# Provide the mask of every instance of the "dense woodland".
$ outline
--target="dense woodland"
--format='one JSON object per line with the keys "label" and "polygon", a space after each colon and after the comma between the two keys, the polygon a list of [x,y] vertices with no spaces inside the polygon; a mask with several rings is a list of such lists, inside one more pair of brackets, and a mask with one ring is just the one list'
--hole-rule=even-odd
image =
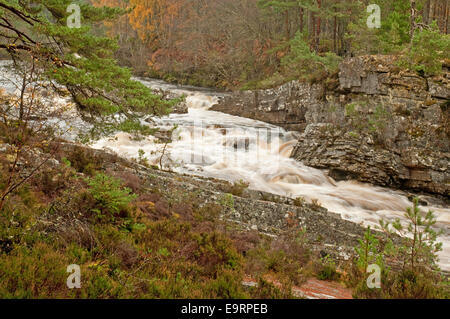
{"label": "dense woodland", "polygon": [[[303,76],[305,69],[312,68],[316,77],[322,77],[321,71],[332,72],[340,58],[364,54],[393,54],[402,52],[409,47],[414,33],[430,29],[433,22],[442,34],[449,34],[449,0],[401,0],[393,1],[379,0],[375,1],[335,0],[218,0],[94,0],[95,5],[119,6],[130,9],[130,13],[112,24],[105,24],[108,35],[118,37],[120,48],[117,56],[122,63],[132,67],[137,71],[161,76],[168,80],[228,88],[264,86],[271,86],[290,79]],[[381,9],[381,29],[368,29],[366,22],[369,15],[367,8],[369,4],[378,4]]]}

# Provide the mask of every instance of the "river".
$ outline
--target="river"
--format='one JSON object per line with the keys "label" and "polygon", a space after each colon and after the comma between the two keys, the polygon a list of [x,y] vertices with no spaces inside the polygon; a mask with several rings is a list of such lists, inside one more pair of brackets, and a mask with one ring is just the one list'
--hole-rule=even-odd
{"label": "river", "polygon": [[[413,205],[402,191],[379,187],[354,181],[346,181],[336,182],[323,171],[306,166],[289,157],[296,143],[295,135],[280,128],[263,122],[235,116],[209,110],[223,93],[191,87],[176,86],[157,80],[146,79],[141,81],[150,88],[168,91],[178,95],[185,94],[188,108],[188,114],[173,114],[160,118],[153,118],[153,124],[165,131],[178,126],[173,135],[172,142],[167,146],[163,158],[163,166],[177,172],[227,180],[231,182],[242,181],[249,183],[249,188],[294,198],[302,197],[308,202],[316,202],[331,211],[338,213],[345,219],[364,225],[378,226],[380,219],[393,220],[400,218],[403,222],[406,208]],[[119,132],[113,137],[100,140],[93,144],[94,148],[108,148],[127,158],[139,158],[139,149],[152,165],[159,165],[164,145],[155,143],[155,138],[148,138],[137,142],[127,133]],[[437,218],[436,226],[445,233],[438,239],[443,243],[443,250],[439,255],[441,268],[450,271],[450,207],[421,207],[423,211],[433,210]]]}
{"label": "river", "polygon": [[[323,171],[306,166],[289,157],[296,143],[295,133],[288,132],[281,128],[262,122],[208,110],[224,93],[193,87],[172,85],[159,80],[147,79],[139,79],[147,86],[155,90],[163,90],[177,96],[185,95],[188,108],[188,114],[174,114],[142,120],[143,124],[159,127],[163,131],[167,131],[177,126],[172,135],[172,142],[166,145],[158,142],[155,137],[148,137],[138,141],[125,132],[118,132],[112,136],[98,140],[90,146],[99,149],[107,148],[124,157],[132,159],[146,158],[151,165],[162,165],[167,169],[182,173],[227,180],[231,182],[244,181],[253,189],[295,198],[302,197],[308,202],[318,203],[329,210],[339,214],[345,219],[363,225],[378,226],[380,218],[391,221],[400,218],[403,222],[406,208],[413,206],[403,191],[379,187],[354,181],[346,181],[336,182]],[[433,210],[437,218],[436,228],[442,230],[443,234],[439,239],[443,244],[443,251],[439,253],[439,265],[443,270],[450,271],[450,207],[420,207],[424,211]],[[75,133],[66,129],[70,126],[88,129],[89,125],[81,120],[73,108],[69,108],[70,116],[65,120],[48,119],[49,125],[61,127],[67,139],[75,139]],[[14,75],[3,68],[8,62],[1,62],[0,87],[12,92],[16,89],[10,83]],[[71,103],[66,99],[58,98],[51,103],[64,105]]]}

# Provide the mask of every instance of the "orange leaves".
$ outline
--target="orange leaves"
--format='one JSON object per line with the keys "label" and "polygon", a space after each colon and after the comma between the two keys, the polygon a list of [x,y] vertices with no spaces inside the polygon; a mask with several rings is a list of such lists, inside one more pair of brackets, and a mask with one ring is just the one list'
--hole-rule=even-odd
{"label": "orange leaves", "polygon": [[[103,23],[108,29],[108,33],[107,31],[108,36],[113,37],[120,35],[122,29],[126,29],[122,26],[127,23],[127,17],[125,16],[121,16],[118,21],[110,22],[112,21],[104,21]],[[128,7],[126,1],[122,0],[92,0],[92,2],[93,6],[98,7],[119,7],[124,9]]]}
{"label": "orange leaves", "polygon": [[278,59],[279,59],[283,58],[286,54],[286,51],[278,51],[276,54]]}
{"label": "orange leaves", "polygon": [[93,0],[92,3],[94,6],[99,7],[107,6],[108,7],[123,7],[124,1],[120,0]]}
{"label": "orange leaves", "polygon": [[138,32],[139,36],[142,40],[146,40],[157,37],[151,33],[156,33],[157,36],[164,34],[173,27],[174,20],[180,13],[184,0],[148,0],[144,1],[140,0],[130,0],[130,6],[134,7],[134,9],[129,15],[129,21],[133,28]]}

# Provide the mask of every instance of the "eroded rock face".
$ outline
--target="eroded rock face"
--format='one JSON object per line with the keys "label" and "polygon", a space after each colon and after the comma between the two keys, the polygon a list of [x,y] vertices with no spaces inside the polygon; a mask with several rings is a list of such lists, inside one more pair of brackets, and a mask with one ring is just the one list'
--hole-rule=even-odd
{"label": "eroded rock face", "polygon": [[[339,75],[339,100],[331,94],[328,102],[334,106],[334,112],[346,115],[333,122],[311,121],[300,138],[293,155],[298,160],[310,166],[330,169],[330,175],[337,180],[353,179],[385,186],[391,186],[446,195],[450,194],[450,181],[449,124],[450,74],[447,69],[443,75],[425,79],[415,74],[398,72],[393,57],[379,56],[350,58],[341,64]],[[349,106],[353,107],[353,115],[349,110]]]}
{"label": "eroded rock face", "polygon": [[449,169],[450,157],[448,152],[411,146],[403,148],[399,145],[404,141],[398,140],[399,144],[391,148],[383,147],[374,143],[373,138],[369,135],[355,135],[342,129],[337,129],[329,124],[310,124],[300,138],[294,150],[294,157],[306,165],[318,168],[329,169],[329,175],[336,180],[357,180],[374,184],[439,194],[448,195],[450,190],[449,184],[450,178]]}
{"label": "eroded rock face", "polygon": [[313,85],[296,81],[292,81],[274,89],[270,89],[253,91],[240,91],[232,94],[221,99],[219,103],[210,109],[234,115],[255,119],[283,127],[289,130],[300,131],[306,127],[306,114],[309,108],[319,108],[324,102],[322,98],[324,94],[324,88],[321,84]]}
{"label": "eroded rock face", "polygon": [[384,186],[396,187],[445,195],[450,196],[450,142],[450,77],[449,66],[444,66],[443,74],[432,77],[422,77],[414,73],[402,71],[396,66],[395,56],[364,56],[347,59],[341,63],[338,78],[338,84],[333,90],[328,90],[321,84],[311,84],[294,81],[275,89],[254,91],[239,92],[221,101],[215,110],[265,121],[288,129],[303,132],[292,156],[308,166],[330,170],[330,176],[338,180],[353,179]]}

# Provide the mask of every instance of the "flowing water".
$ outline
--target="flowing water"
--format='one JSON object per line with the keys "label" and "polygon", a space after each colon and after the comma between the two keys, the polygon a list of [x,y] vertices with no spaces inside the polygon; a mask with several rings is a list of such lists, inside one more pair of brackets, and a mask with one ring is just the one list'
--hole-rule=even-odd
{"label": "flowing water", "polygon": [[[166,150],[162,159],[163,165],[170,165],[171,169],[179,172],[227,180],[232,182],[242,180],[250,184],[249,188],[295,198],[302,197],[309,202],[316,201],[331,211],[341,214],[342,218],[366,225],[378,225],[379,219],[393,220],[397,218],[403,219],[405,209],[412,205],[403,192],[352,181],[336,182],[323,171],[306,166],[289,157],[296,143],[294,134],[272,125],[258,121],[207,110],[218,101],[221,94],[187,87],[179,87],[167,84],[161,81],[146,80],[142,82],[150,87],[166,90],[187,96],[186,101],[189,108],[188,114],[174,114],[161,118],[153,118],[154,124],[164,130],[178,126],[173,135],[173,142],[166,146]],[[106,147],[126,157],[138,158],[140,149],[151,164],[159,165],[164,145],[155,143],[154,137],[135,142],[127,133],[117,133],[114,137],[98,141],[93,147],[100,148]],[[450,270],[450,207],[421,207],[424,211],[432,208],[437,217],[437,227],[443,230],[444,234],[440,239],[444,245],[443,250],[440,254],[440,265],[442,269]]]}
{"label": "flowing water", "polygon": [[[167,166],[178,172],[227,180],[231,182],[243,180],[248,183],[250,188],[294,198],[302,197],[309,202],[316,201],[331,211],[340,214],[343,218],[360,224],[376,226],[381,218],[392,220],[399,218],[403,220],[405,209],[412,205],[403,192],[374,186],[353,181],[336,182],[323,171],[306,166],[290,158],[291,153],[296,143],[295,134],[267,123],[208,110],[224,94],[199,88],[171,85],[162,81],[149,79],[140,79],[144,84],[153,89],[166,91],[174,95],[185,95],[187,105],[189,110],[187,114],[173,114],[160,118],[155,117],[150,119],[150,125],[159,127],[163,131],[168,131],[177,126],[172,135],[172,142],[167,145],[159,143],[154,136],[135,141],[128,133],[119,132],[111,137],[102,139],[93,144],[94,149],[108,148],[125,157],[147,159],[150,164]],[[450,272],[450,207],[421,207],[423,211],[432,209],[437,217],[437,227],[445,232],[439,239],[443,244],[443,250],[440,254],[440,267]],[[69,120],[48,119],[49,123],[65,129],[70,126],[89,128],[79,117],[75,117],[76,112],[71,108]],[[10,84],[13,75],[2,69],[3,80],[0,76],[0,86],[11,92],[17,89]],[[52,103],[64,104],[70,101],[58,99]],[[67,134],[66,138],[73,139],[75,135]]]}

